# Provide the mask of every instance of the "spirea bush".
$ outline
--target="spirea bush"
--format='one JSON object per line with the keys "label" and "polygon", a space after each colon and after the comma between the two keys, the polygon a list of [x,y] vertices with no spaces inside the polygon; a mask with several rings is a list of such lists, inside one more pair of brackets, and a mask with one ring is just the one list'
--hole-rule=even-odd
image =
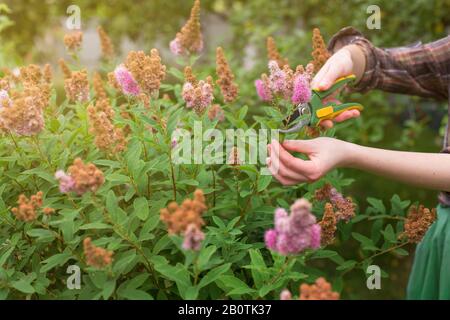
{"label": "spirea bush", "polygon": [[[314,30],[312,62],[306,68],[289,66],[288,60],[279,53],[273,38],[267,40],[270,73],[254,83],[241,83],[232,70],[234,66],[226,47],[216,49],[217,66],[204,67],[196,61],[203,48],[199,15],[201,2],[196,0],[188,21],[170,44],[173,54],[179,56],[173,66],[166,65],[158,50],[129,52],[123,61],[116,59],[111,41],[104,29],[98,28],[104,57],[96,72],[89,73],[77,64],[76,55],[82,44],[82,32],[68,33],[63,40],[74,60],[58,62],[64,76],[65,97],[57,96],[50,66],[22,66],[19,73],[4,68],[0,83],[0,299],[279,299],[292,299],[292,293],[302,299],[337,299],[345,288],[345,275],[350,272],[364,272],[382,253],[405,255],[409,252],[402,248],[409,243],[418,242],[435,218],[435,213],[421,206],[413,206],[406,215],[411,202],[393,195],[389,209],[379,199],[367,198],[368,210],[359,213],[357,201],[344,191],[352,181],[335,170],[319,181],[285,188],[261,170],[265,163],[248,164],[236,146],[215,156],[219,160],[210,164],[194,161],[190,164],[175,161],[181,142],[172,136],[179,128],[192,133],[199,122],[203,130],[217,129],[225,135],[227,129],[279,129],[286,115],[279,102],[295,103],[308,101],[310,95],[309,80],[328,57],[320,31]],[[252,87],[254,105],[242,105],[239,94]],[[360,260],[347,259],[346,248],[354,248],[356,242]],[[370,226],[366,235],[352,231],[356,223]],[[287,135],[291,138],[309,138],[310,131]],[[245,151],[255,147],[244,138]],[[334,130],[314,134],[333,136]],[[78,270],[81,283],[75,285]]]}

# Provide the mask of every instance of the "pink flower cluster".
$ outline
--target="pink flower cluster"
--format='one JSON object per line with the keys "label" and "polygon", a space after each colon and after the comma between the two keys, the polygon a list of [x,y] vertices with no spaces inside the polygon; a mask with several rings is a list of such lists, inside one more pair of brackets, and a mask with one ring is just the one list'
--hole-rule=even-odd
{"label": "pink flower cluster", "polygon": [[140,88],[138,84],[129,70],[122,64],[116,68],[114,72],[115,78],[117,82],[120,86],[124,94],[129,95],[135,96],[139,95],[140,91]]}
{"label": "pink flower cluster", "polygon": [[186,82],[183,87],[182,96],[188,108],[193,108],[198,113],[202,113],[211,103],[214,98],[213,93],[213,88],[211,83],[201,80],[195,85],[190,82]]}
{"label": "pink flower cluster", "polygon": [[12,101],[9,96],[8,92],[6,90],[2,89],[1,91],[0,89],[0,109],[4,107],[10,107],[12,105]]}
{"label": "pink flower cluster", "polygon": [[184,240],[182,246],[183,249],[188,250],[192,250],[196,251],[200,250],[203,239],[204,240],[205,236],[203,232],[194,224],[189,224],[184,234]]}
{"label": "pink flower cluster", "polygon": [[59,182],[59,189],[61,193],[68,193],[74,190],[76,184],[74,179],[69,175],[67,175],[63,170],[59,170],[55,172],[55,177]]}
{"label": "pink flower cluster", "polygon": [[275,60],[271,60],[268,65],[269,71],[269,76],[263,74],[261,78],[255,81],[256,92],[262,101],[272,101],[275,96],[290,101],[294,104],[305,103],[311,99],[311,90],[310,83],[312,75],[312,65],[307,66],[305,71],[302,66],[299,66],[295,72],[286,65],[281,69]]}
{"label": "pink flower cluster", "polygon": [[291,207],[291,212],[290,216],[283,208],[278,208],[275,212],[275,228],[267,230],[265,234],[265,242],[268,249],[275,251],[283,255],[297,254],[309,248],[316,249],[320,247],[320,242],[321,228],[316,222],[316,218],[311,212],[311,205],[309,201],[303,198],[296,201]]}

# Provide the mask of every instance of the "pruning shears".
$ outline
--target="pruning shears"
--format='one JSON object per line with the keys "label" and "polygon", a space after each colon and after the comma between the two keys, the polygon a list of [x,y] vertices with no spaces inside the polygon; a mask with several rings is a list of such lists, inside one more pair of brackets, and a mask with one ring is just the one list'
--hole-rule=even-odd
{"label": "pruning shears", "polygon": [[[283,133],[288,133],[299,132],[304,126],[314,127],[319,126],[323,120],[331,120],[333,119],[343,112],[349,110],[357,110],[362,111],[363,107],[361,104],[352,102],[346,103],[327,102],[325,106],[321,100],[331,95],[349,83],[355,80],[355,74],[337,79],[335,82],[329,89],[322,91],[315,89],[312,90],[312,95],[310,101],[307,103],[303,103],[298,105],[292,116],[285,120],[285,125],[293,124],[293,127],[279,131]],[[293,121],[299,119],[298,121]]]}

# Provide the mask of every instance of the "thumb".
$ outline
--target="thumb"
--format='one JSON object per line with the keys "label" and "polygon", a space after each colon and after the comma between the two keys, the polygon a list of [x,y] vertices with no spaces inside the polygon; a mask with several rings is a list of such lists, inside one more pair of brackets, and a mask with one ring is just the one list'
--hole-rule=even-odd
{"label": "thumb", "polygon": [[314,144],[313,140],[285,140],[282,145],[286,150],[298,152],[307,154],[312,152],[314,148]]}

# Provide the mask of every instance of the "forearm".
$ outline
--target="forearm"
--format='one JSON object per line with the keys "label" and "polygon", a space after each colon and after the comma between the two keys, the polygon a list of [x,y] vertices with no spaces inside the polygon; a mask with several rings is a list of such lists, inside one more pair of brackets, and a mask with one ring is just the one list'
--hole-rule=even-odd
{"label": "forearm", "polygon": [[383,176],[409,184],[437,190],[450,191],[450,155],[446,154],[432,153],[424,153],[396,151],[366,147],[348,143],[346,146],[347,155],[343,161],[342,166],[355,168]]}

